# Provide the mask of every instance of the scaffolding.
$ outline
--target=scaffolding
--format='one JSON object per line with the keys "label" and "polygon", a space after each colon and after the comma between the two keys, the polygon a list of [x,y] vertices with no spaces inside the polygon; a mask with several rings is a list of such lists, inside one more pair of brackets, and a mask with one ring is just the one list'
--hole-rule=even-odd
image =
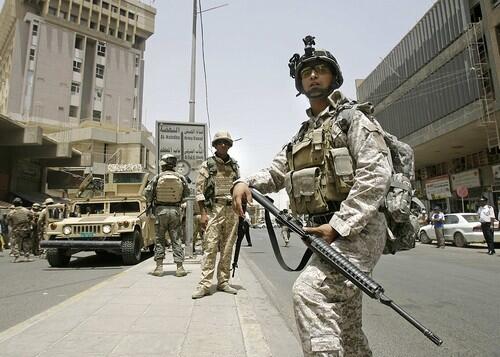
{"label": "scaffolding", "polygon": [[478,87],[478,100],[481,105],[481,110],[480,125],[486,131],[488,151],[495,148],[500,148],[500,138],[498,124],[494,114],[494,95],[490,73],[490,68],[481,20],[480,22],[470,23],[466,32],[467,40],[467,45],[469,56],[471,69]]}

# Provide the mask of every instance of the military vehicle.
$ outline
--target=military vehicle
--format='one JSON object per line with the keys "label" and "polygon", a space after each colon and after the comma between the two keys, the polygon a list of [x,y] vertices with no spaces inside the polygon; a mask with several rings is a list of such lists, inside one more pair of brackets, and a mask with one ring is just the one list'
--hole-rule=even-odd
{"label": "military vehicle", "polygon": [[104,184],[98,180],[93,179],[89,176],[83,181],[77,196],[69,205],[69,217],[48,224],[45,233],[46,240],[41,242],[41,247],[46,249],[46,256],[50,265],[54,267],[63,267],[68,265],[72,255],[81,251],[93,251],[100,256],[111,253],[121,255],[124,265],[133,265],[140,262],[142,251],[146,249],[153,250],[155,233],[154,218],[147,214],[147,203],[142,193],[150,175],[144,172],[140,166],[115,164],[109,166]]}

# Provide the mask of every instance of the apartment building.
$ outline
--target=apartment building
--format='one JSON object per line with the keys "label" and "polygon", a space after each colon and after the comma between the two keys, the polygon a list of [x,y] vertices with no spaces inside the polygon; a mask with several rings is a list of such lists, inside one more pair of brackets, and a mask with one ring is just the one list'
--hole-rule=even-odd
{"label": "apartment building", "polygon": [[0,16],[0,113],[29,126],[40,126],[45,134],[63,144],[68,151],[75,148],[82,152],[82,159],[91,167],[94,174],[105,175],[107,163],[139,163],[149,170],[154,171],[154,147],[152,136],[142,124],[142,102],[144,75],[144,55],[147,39],[153,34],[156,10],[145,1],[133,0],[6,0]]}
{"label": "apartment building", "polygon": [[485,194],[500,207],[500,134],[499,130],[500,110],[500,0],[437,0],[429,10],[365,79],[356,81],[358,100],[372,102],[375,106],[375,115],[384,128],[412,146],[415,150],[417,194],[426,201],[429,206],[439,205],[447,211],[475,211],[479,197]]}

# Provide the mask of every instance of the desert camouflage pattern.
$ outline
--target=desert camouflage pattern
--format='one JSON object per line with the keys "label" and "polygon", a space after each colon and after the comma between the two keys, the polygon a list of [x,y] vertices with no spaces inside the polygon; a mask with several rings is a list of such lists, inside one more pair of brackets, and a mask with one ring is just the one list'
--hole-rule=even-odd
{"label": "desert camouflage pattern", "polygon": [[[348,101],[339,91],[334,91],[329,97],[331,105],[315,118],[308,109],[309,120],[301,126],[311,130],[320,127],[325,120],[332,118],[333,123],[332,132],[334,147],[347,147],[352,156],[355,173],[353,185],[346,199],[341,202],[339,210],[334,213],[329,223],[338,233],[339,237],[331,244],[336,249],[364,272],[370,273],[382,254],[386,239],[387,226],[384,214],[378,211],[388,191],[391,175],[391,166],[389,160],[389,150],[379,129],[369,118],[360,111],[356,110],[347,131],[342,130],[341,118],[336,115],[337,110]],[[296,320],[305,356],[343,356],[372,356],[367,341],[361,329],[361,291],[332,269],[315,258],[311,263],[300,275],[294,285],[293,295]],[[289,169],[286,158],[286,145],[275,157],[270,167],[242,180],[264,193],[276,192],[284,187],[285,176]]]}
{"label": "desert camouflage pattern", "polygon": [[32,251],[33,241],[31,238],[31,224],[33,217],[33,215],[31,211],[23,207],[15,207],[7,214],[7,221],[11,229],[11,242],[14,242],[14,248],[12,252],[15,258],[21,255],[28,257]]}
{"label": "desert camouflage pattern", "polygon": [[[231,261],[233,248],[235,242],[238,223],[238,217],[234,212],[232,208],[230,191],[231,185],[226,185],[227,178],[238,176],[239,172],[234,172],[229,161],[225,162],[219,158],[214,156],[217,166],[217,174],[214,178],[216,190],[214,190],[215,199],[212,208],[207,208],[208,218],[208,222],[204,236],[203,249],[204,251],[201,263],[201,277],[199,285],[207,289],[211,286],[215,270],[216,259],[218,249],[220,252],[220,257],[217,269],[217,282],[218,286],[223,286],[229,282]],[[208,162],[204,161],[200,168],[196,183],[196,201],[205,201],[209,197],[205,197],[205,193],[209,178]]]}

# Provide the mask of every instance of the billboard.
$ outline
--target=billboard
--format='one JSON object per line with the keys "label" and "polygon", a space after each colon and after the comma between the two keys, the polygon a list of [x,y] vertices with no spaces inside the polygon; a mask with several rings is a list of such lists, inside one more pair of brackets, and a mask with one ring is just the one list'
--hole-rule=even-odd
{"label": "billboard", "polygon": [[198,169],[201,164],[207,157],[207,131],[206,124],[202,123],[168,122],[156,121],[156,135],[158,171],[159,173],[159,162],[162,155],[167,154],[171,154],[177,157],[178,161],[176,170],[180,173],[190,178],[194,184],[197,175]]}

